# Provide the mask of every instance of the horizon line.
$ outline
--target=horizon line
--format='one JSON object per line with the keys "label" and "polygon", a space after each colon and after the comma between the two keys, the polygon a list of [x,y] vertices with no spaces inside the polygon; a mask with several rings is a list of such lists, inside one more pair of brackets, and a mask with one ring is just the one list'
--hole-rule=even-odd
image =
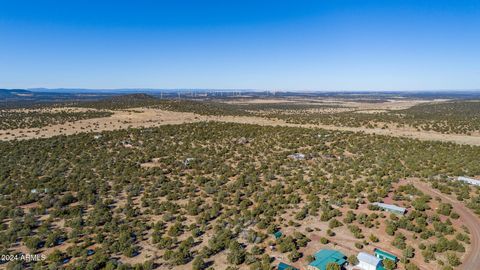
{"label": "horizon line", "polygon": [[142,91],[152,92],[159,91],[202,91],[209,92],[207,91],[240,92],[296,92],[303,93],[336,92],[471,92],[480,91],[480,88],[474,89],[402,89],[404,90],[398,89],[356,89],[331,90],[325,89],[321,90],[303,89],[266,89],[244,88],[147,88],[98,88],[88,88],[66,87],[44,88],[46,87],[33,87],[29,88],[0,88],[6,90],[26,90],[34,92],[50,91],[69,92],[80,92],[85,91],[90,92],[94,91],[101,92],[131,91],[141,92]]}

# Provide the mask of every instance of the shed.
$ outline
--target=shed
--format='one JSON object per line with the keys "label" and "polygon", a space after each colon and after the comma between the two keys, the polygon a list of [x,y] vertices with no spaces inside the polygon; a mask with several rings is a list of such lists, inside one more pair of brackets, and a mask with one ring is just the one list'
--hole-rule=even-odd
{"label": "shed", "polygon": [[457,181],[461,181],[472,185],[480,186],[480,180],[478,180],[473,178],[461,176],[457,178],[459,180]]}
{"label": "shed", "polygon": [[325,250],[321,250],[314,254],[315,260],[310,263],[307,267],[308,270],[326,270],[327,265],[330,263],[335,263],[339,265],[341,268],[346,262],[346,256],[342,253],[338,251],[334,250],[323,249]]}
{"label": "shed", "polygon": [[376,206],[377,206],[387,211],[397,214],[401,214],[401,215],[405,214],[406,210],[406,208],[401,207],[391,204],[379,203],[381,202],[376,202],[372,204]]}
{"label": "shed", "polygon": [[359,264],[355,266],[364,270],[382,270],[384,269],[381,262],[381,259],[374,256],[370,254],[364,252],[360,252],[357,256],[359,263]]}
{"label": "shed", "polygon": [[277,232],[273,233],[273,236],[276,238],[274,239],[278,239],[283,235],[281,231],[275,231]]}
{"label": "shed", "polygon": [[278,265],[277,269],[280,270],[298,270],[298,269],[290,265],[286,264],[282,262],[281,261]]}
{"label": "shed", "polygon": [[388,259],[392,261],[397,262],[399,258],[392,254],[387,252],[380,249],[375,248],[374,251],[375,256],[381,260]]}
{"label": "shed", "polygon": [[288,157],[296,160],[301,160],[305,159],[306,155],[305,157],[305,154],[299,153],[293,153],[295,154],[288,155]]}

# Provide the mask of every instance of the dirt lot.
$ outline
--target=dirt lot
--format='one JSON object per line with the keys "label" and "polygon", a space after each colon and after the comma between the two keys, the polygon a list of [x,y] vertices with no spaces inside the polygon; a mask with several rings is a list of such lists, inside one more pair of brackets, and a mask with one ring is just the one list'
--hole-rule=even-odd
{"label": "dirt lot", "polygon": [[[429,102],[432,102],[432,100],[429,101],[425,100],[415,100],[411,99],[405,100],[386,100],[386,102],[360,102],[352,100],[341,99],[335,98],[320,98],[316,99],[312,98],[281,98],[259,99],[243,99],[238,99],[225,101],[225,103],[232,104],[264,104],[287,103],[293,103],[301,105],[315,105],[323,106],[327,105],[340,106],[361,110],[397,110],[406,109],[418,104]],[[433,102],[438,102],[445,101],[447,100],[433,100]]]}

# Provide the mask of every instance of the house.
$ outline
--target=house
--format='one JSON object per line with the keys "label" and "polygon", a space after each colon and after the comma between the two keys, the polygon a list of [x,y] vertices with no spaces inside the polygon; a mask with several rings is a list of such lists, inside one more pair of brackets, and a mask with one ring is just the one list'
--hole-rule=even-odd
{"label": "house", "polygon": [[280,270],[298,270],[298,269],[294,267],[289,265],[282,262],[281,261],[278,265],[277,269]]}
{"label": "house", "polygon": [[121,143],[124,147],[128,148],[132,148],[134,146],[128,141],[122,141]]}
{"label": "house", "polygon": [[288,155],[288,157],[296,160],[303,160],[305,159],[305,155],[301,153],[293,153],[295,154]]}
{"label": "house", "polygon": [[393,213],[402,215],[405,214],[406,210],[406,208],[400,207],[392,204],[388,204],[377,202],[376,202],[372,204],[376,206],[377,206],[385,210]]}
{"label": "house", "polygon": [[472,185],[479,186],[480,186],[480,180],[475,179],[467,177],[465,177],[461,176],[456,179],[459,181],[461,181]]}
{"label": "house", "polygon": [[398,263],[398,257],[392,254],[387,252],[380,249],[375,248],[374,251],[375,256],[381,260],[388,259],[396,263],[397,261]]}
{"label": "house", "polygon": [[355,266],[364,270],[383,270],[382,260],[373,255],[364,252],[360,252],[357,256],[358,261],[359,261],[358,265]]}
{"label": "house", "polygon": [[41,192],[46,193],[50,190],[47,188],[42,189],[38,190],[40,189],[31,189],[30,193],[31,192],[32,194],[43,193]]}
{"label": "house", "polygon": [[190,158],[186,158],[183,163],[184,165],[185,166],[189,166],[194,160],[195,162],[195,158],[189,157]]}
{"label": "house", "polygon": [[346,256],[342,253],[338,251],[334,250],[331,250],[325,249],[323,250],[319,250],[318,252],[314,254],[315,260],[310,263],[307,267],[308,270],[326,270],[328,264],[331,263],[335,263],[341,267],[346,263]]}
{"label": "house", "polygon": [[275,231],[277,232],[273,233],[273,236],[276,238],[274,239],[278,239],[283,235],[281,231]]}

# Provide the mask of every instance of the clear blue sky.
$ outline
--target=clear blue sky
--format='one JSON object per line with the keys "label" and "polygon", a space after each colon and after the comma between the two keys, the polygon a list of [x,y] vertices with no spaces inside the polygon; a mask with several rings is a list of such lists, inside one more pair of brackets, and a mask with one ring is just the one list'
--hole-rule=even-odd
{"label": "clear blue sky", "polygon": [[330,0],[263,1],[259,0],[187,1],[178,0],[162,1],[98,1],[0,0],[0,88],[62,87],[89,88],[219,88],[343,90],[476,89],[480,89],[480,1],[446,0]]}

